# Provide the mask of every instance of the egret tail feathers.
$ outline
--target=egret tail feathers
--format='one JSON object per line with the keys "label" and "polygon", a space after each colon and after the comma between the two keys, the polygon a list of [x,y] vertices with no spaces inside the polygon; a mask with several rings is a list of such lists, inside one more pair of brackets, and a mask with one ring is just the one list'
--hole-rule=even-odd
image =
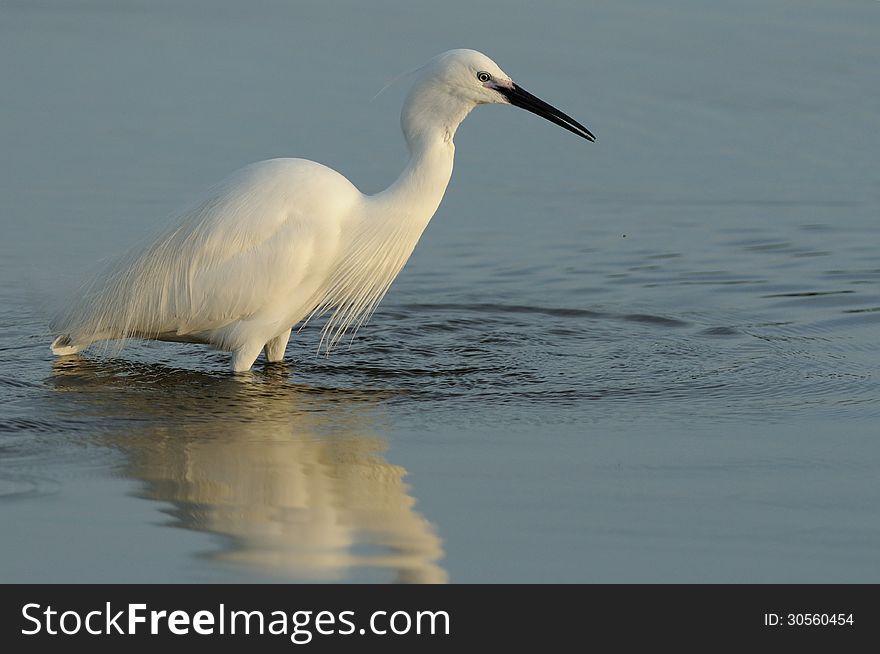
{"label": "egret tail feathers", "polygon": [[72,343],[69,335],[61,335],[54,339],[50,347],[52,353],[58,356],[65,356],[75,354],[84,348],[84,345]]}

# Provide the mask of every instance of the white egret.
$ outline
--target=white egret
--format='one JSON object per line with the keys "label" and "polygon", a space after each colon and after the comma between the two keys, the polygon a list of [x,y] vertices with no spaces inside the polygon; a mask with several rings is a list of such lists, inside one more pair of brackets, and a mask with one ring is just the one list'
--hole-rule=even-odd
{"label": "white egret", "polygon": [[338,172],[312,161],[289,158],[268,160],[247,166],[214,188],[205,199],[151,244],[122,257],[91,282],[50,324],[56,337],[50,348],[57,355],[71,355],[98,341],[133,338],[202,343],[232,353],[232,370],[247,371],[263,349],[269,362],[282,361],[293,326],[329,312],[320,343],[328,350],[352,328],[357,329],[372,313],[409,257],[442,199],[453,170],[455,130],[477,104],[513,104],[545,118],[586,139],[596,140],[589,130],[565,114],[522,89],[488,57],[474,50],[458,49],[440,54],[422,67],[402,109],[401,124],[411,159],[392,186],[374,195],[365,195]]}

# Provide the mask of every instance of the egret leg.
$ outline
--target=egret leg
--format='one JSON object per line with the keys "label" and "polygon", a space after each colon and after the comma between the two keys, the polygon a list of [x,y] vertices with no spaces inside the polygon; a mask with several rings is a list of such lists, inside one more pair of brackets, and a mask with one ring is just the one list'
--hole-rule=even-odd
{"label": "egret leg", "polygon": [[232,361],[232,368],[233,372],[244,372],[249,371],[260,352],[262,345],[258,344],[248,344],[233,352]]}
{"label": "egret leg", "polygon": [[279,362],[283,361],[286,349],[292,329],[288,329],[283,333],[267,342],[263,349],[266,355],[266,360],[269,362]]}

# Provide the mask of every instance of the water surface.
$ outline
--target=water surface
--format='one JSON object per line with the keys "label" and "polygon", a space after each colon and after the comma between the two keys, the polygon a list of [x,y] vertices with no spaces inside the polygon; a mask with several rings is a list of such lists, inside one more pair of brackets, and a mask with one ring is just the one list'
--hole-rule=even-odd
{"label": "water surface", "polygon": [[[669,2],[416,5],[392,2],[297,8],[288,3],[8,2],[0,6],[0,70],[7,100],[0,104],[0,352],[0,581],[612,581],[880,581],[880,445],[877,427],[880,410],[880,175],[878,2]],[[407,267],[367,327],[329,358],[315,355],[319,330],[310,326],[290,341],[287,366],[257,365],[249,377],[229,375],[227,355],[195,346],[149,343],[59,360],[49,355],[46,311],[82,273],[152,232],[203,188],[248,162],[278,156],[308,156],[339,169],[367,192],[393,181],[405,157],[396,119],[405,83],[369,101],[388,79],[445,49],[463,46],[484,50],[526,87],[584,122],[600,139],[593,145],[510,107],[478,108],[458,132],[456,169],[447,197]]]}

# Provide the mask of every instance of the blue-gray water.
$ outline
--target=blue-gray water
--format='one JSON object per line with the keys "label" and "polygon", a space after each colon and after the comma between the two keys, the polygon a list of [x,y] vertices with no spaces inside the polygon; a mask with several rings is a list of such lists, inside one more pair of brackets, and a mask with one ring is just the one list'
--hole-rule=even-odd
{"label": "blue-gray water", "polygon": [[[799,0],[523,3],[491,2],[379,3],[30,1],[0,3],[0,353],[0,580],[5,581],[833,581],[880,581],[880,73],[880,2]],[[307,329],[290,343],[286,369],[257,367],[249,381],[227,374],[227,356],[195,346],[135,344],[118,353],[52,360],[45,311],[84,272],[153,231],[208,185],[249,162],[277,156],[307,156],[337,168],[368,192],[392,182],[405,158],[396,120],[407,81],[370,100],[388,79],[453,46],[477,48],[491,56],[522,85],[585,123],[600,139],[593,145],[517,109],[478,107],[458,132],[456,171],[443,205],[383,305],[351,346],[317,358],[317,329]]]}

